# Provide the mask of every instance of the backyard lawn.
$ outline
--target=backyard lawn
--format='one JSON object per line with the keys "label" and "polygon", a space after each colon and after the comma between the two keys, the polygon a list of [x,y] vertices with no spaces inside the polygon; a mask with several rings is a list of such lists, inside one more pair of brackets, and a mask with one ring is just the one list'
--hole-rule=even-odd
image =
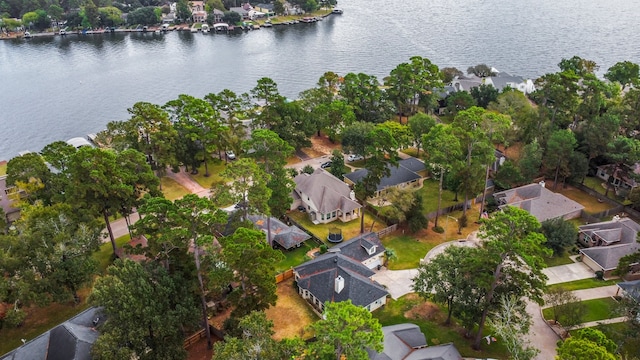
{"label": "backyard lawn", "polygon": [[417,268],[421,259],[436,245],[432,242],[423,240],[412,235],[405,235],[397,231],[381,239],[381,240],[386,249],[394,249],[396,258],[389,260],[388,268],[392,270],[396,270]]}
{"label": "backyard lawn", "polygon": [[464,331],[460,326],[454,325],[446,326],[442,325],[446,317],[446,313],[437,305],[425,301],[421,299],[415,294],[408,294],[397,300],[389,300],[384,307],[373,312],[373,316],[378,319],[383,326],[393,325],[403,323],[410,322],[418,325],[424,334],[429,345],[435,345],[453,342],[463,357],[474,358],[497,358],[504,359],[508,357],[506,349],[501,342],[496,342],[489,345],[482,343],[482,352],[471,349],[472,339],[466,339],[461,335]]}
{"label": "backyard lawn", "polygon": [[615,207],[605,202],[599,202],[597,198],[594,197],[579,189],[569,186],[566,188],[561,188],[560,183],[555,191],[552,186],[547,187],[553,191],[561,194],[579,203],[585,207],[585,211],[591,214],[598,213],[609,209]]}
{"label": "backyard lawn", "polygon": [[563,265],[575,263],[570,258],[568,253],[566,253],[562,256],[558,256],[544,257],[544,261],[547,267],[550,267]]}
{"label": "backyard lawn", "polygon": [[161,180],[162,192],[165,198],[172,201],[181,198],[186,195],[190,193],[187,189],[174,180],[168,177],[162,177]]}
{"label": "backyard lawn", "polygon": [[[360,219],[355,219],[343,224],[339,219],[328,224],[313,224],[309,219],[308,214],[298,211],[290,211],[287,215],[321,240],[326,241],[330,228],[337,228],[341,229],[344,240],[348,240],[360,234]],[[374,232],[379,231],[387,227],[385,223],[380,220],[374,220],[375,218],[370,213],[366,212],[365,215],[365,232],[373,231]],[[328,241],[326,245],[331,245]]]}
{"label": "backyard lawn", "polygon": [[311,238],[303,243],[300,247],[292,250],[281,250],[285,258],[276,265],[276,271],[279,273],[283,272],[291,268],[299,265],[303,263],[307,260],[306,255],[307,252],[313,249],[312,246],[315,246],[317,244]]}
{"label": "backyard lawn", "polygon": [[293,279],[289,279],[277,285],[277,300],[276,305],[271,307],[265,311],[267,316],[274,324],[274,339],[279,340],[286,338],[291,338],[298,336],[304,339],[312,337],[305,329],[313,322],[319,319],[311,309],[307,302],[299,296],[293,283]]}
{"label": "backyard lawn", "polygon": [[[585,186],[603,195],[606,193],[606,188],[602,185],[605,183],[602,179],[595,177],[586,177],[583,182]],[[612,186],[608,193],[607,197],[614,200],[622,202],[624,200],[616,195]]]}
{"label": "backyard lawn", "polygon": [[[597,321],[613,318],[618,316],[613,313],[615,306],[618,303],[614,299],[609,297],[609,298],[587,300],[580,302],[586,306],[584,317],[581,318],[582,323]],[[543,311],[543,315],[545,319],[553,319],[553,312],[552,308],[545,308]]]}
{"label": "backyard lawn", "polygon": [[[435,180],[429,179],[425,179],[422,187],[418,190],[421,194],[423,199],[423,213],[429,213],[437,210],[438,200],[438,196],[439,182]],[[443,190],[441,208],[445,208],[456,204],[464,201],[464,195],[459,194],[458,201],[453,201],[455,194],[448,190]]]}

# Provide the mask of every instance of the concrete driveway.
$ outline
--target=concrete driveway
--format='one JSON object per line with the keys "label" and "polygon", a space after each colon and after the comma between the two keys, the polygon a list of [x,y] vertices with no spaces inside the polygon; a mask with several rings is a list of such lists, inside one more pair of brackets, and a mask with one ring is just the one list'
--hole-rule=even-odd
{"label": "concrete driveway", "polygon": [[404,295],[412,292],[413,279],[418,273],[418,269],[398,270],[388,270],[387,268],[383,268],[374,275],[373,275],[372,279],[385,286],[393,299],[396,300]]}
{"label": "concrete driveway", "polygon": [[548,277],[547,285],[549,285],[567,282],[595,277],[594,271],[582,262],[578,262],[572,264],[556,266],[543,269],[543,273]]}

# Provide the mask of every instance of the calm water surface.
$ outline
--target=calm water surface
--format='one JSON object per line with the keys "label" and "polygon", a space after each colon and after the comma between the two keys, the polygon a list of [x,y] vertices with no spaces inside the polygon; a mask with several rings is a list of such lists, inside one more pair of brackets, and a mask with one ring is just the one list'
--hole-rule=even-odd
{"label": "calm water surface", "polygon": [[281,94],[294,99],[302,90],[312,87],[324,72],[330,70],[338,73],[363,72],[382,77],[413,55],[425,56],[441,67],[454,66],[464,70],[471,65],[486,63],[502,71],[533,78],[555,70],[560,59],[576,55],[596,61],[601,67],[601,74],[614,63],[625,60],[640,63],[640,29],[636,18],[640,11],[640,2],[624,0],[540,0],[535,2],[520,0],[406,0],[402,1],[364,0],[340,0],[344,15],[328,17],[324,22],[277,27],[233,35],[196,34],[175,32],[166,34],[118,34],[40,38],[0,42],[0,159],[9,159],[22,150],[40,151],[45,144],[99,131],[110,121],[128,119],[127,109],[139,100],[162,104],[184,93],[200,97],[227,88],[240,93],[249,91],[260,77],[267,76],[277,81]]}

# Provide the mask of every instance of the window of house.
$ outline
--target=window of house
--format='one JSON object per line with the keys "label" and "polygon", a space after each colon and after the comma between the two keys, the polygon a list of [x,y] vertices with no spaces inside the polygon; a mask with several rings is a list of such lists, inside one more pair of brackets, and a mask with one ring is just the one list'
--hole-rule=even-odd
{"label": "window of house", "polygon": [[336,215],[336,211],[335,210],[332,214],[332,218],[333,216],[335,219]]}

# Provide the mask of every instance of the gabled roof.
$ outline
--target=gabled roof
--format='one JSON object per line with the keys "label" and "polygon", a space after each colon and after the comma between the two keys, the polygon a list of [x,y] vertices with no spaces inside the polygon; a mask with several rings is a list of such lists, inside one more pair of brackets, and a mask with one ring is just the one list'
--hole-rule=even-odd
{"label": "gabled roof", "polygon": [[[377,190],[383,190],[383,189],[412,181],[421,179],[422,178],[417,172],[422,171],[426,169],[424,163],[414,158],[409,158],[398,161],[398,166],[387,164],[387,167],[390,172],[389,176],[383,177],[377,186]],[[354,172],[343,175],[354,183],[357,183],[367,176],[368,172],[366,169],[361,169]]]}
{"label": "gabled roof", "polygon": [[582,249],[579,251],[585,256],[589,257],[601,267],[604,271],[616,269],[620,260],[620,259],[625,256],[636,252],[640,250],[640,243],[634,242],[634,243],[605,246],[600,246]]}
{"label": "gabled roof", "polygon": [[325,214],[337,210],[347,213],[362,207],[357,201],[351,199],[351,190],[348,185],[330,173],[318,167],[312,174],[303,173],[293,178],[296,185],[294,192],[298,197],[302,193],[306,194],[317,208],[316,210]]}
{"label": "gabled roof", "polygon": [[499,205],[504,206],[508,205],[520,208],[527,211],[536,218],[540,222],[559,217],[563,217],[568,214],[584,209],[584,206],[560,194],[555,193],[547,189],[542,184],[530,184],[517,188],[495,193],[494,196]]}
{"label": "gabled roof", "polygon": [[370,360],[462,360],[461,355],[452,343],[428,347],[425,336],[417,325],[408,323],[382,327],[384,337],[383,352],[378,354],[374,351],[368,350]]}
{"label": "gabled roof", "polygon": [[[332,247],[330,251],[340,251],[341,254],[359,262],[362,262],[385,251],[385,248],[382,244],[377,234],[373,232],[365,234],[361,234],[356,237]],[[367,251],[375,247],[375,251],[371,254]]]}
{"label": "gabled roof", "polygon": [[97,324],[104,321],[100,319],[101,313],[101,309],[92,307],[21,346],[11,352],[6,354],[0,358],[2,360],[30,360],[35,359],[58,360],[88,360],[92,359],[90,350],[94,342],[97,340],[99,333],[94,329]]}
{"label": "gabled roof", "polygon": [[[383,297],[388,296],[388,293],[384,287],[370,278],[375,273],[362,264],[339,253],[326,253],[293,269],[299,275],[298,286],[303,289],[307,290],[323,303],[328,301],[335,302],[351,300],[353,304],[360,306],[366,306]],[[344,287],[342,291],[336,292],[334,287],[336,279],[340,276],[344,279]]]}
{"label": "gabled roof", "polygon": [[[271,234],[271,243],[275,242],[284,248],[289,249],[300,244],[305,241],[311,238],[311,236],[296,226],[288,226],[272,216],[270,220]],[[269,223],[266,216],[262,215],[248,215],[248,219],[251,221],[268,236],[268,227]]]}
{"label": "gabled roof", "polygon": [[635,242],[640,231],[640,225],[631,219],[629,218],[620,218],[608,221],[583,225],[578,227],[579,232],[590,237],[596,237],[600,239],[608,245],[614,243],[627,244]]}
{"label": "gabled roof", "polygon": [[617,284],[620,288],[624,290],[626,294],[634,299],[635,301],[640,302],[640,280],[633,280],[635,281],[630,281],[622,282]]}

